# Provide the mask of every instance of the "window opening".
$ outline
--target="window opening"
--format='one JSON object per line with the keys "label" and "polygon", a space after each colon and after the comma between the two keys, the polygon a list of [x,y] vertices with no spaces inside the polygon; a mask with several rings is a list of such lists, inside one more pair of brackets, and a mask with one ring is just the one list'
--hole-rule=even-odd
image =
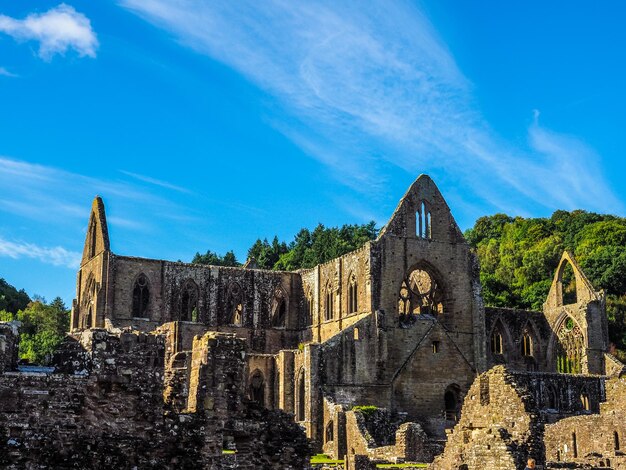
{"label": "window opening", "polygon": [[147,277],[143,273],[139,275],[134,284],[132,302],[132,313],[133,317],[144,317],[146,312],[149,301],[149,290]]}

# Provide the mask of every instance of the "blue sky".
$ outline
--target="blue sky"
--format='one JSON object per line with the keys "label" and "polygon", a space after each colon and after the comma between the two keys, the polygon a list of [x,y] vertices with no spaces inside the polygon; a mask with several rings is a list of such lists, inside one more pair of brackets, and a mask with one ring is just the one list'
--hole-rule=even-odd
{"label": "blue sky", "polygon": [[556,209],[581,209],[625,215],[626,191],[622,182],[625,160],[626,8],[622,2],[463,2],[444,0],[416,2],[341,2],[141,0],[48,2],[0,0],[0,277],[30,293],[71,300],[91,202],[96,193],[104,198],[114,253],[186,261],[196,252],[234,250],[241,261],[256,237],[291,239],[299,228],[387,220],[404,191],[420,173],[429,173],[440,187],[462,229],[470,227],[478,216],[500,212],[525,216],[548,216]]}

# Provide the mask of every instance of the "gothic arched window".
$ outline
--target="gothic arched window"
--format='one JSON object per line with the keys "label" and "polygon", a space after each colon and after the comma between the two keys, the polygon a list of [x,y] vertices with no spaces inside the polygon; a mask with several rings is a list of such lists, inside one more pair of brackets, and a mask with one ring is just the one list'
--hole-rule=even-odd
{"label": "gothic arched window", "polygon": [[349,278],[348,293],[348,313],[354,313],[358,312],[358,287],[355,274],[351,274]]}
{"label": "gothic arched window", "polygon": [[182,288],[181,297],[180,319],[183,321],[191,321],[198,322],[198,304],[199,294],[198,287],[193,280],[189,279],[185,283]]}
{"label": "gothic arched window", "polygon": [[325,293],[325,320],[331,320],[334,315],[334,294],[331,281],[329,281],[326,286]]}
{"label": "gothic arched window", "polygon": [[502,333],[498,329],[494,329],[491,336],[491,350],[492,354],[498,355],[502,355],[504,351],[504,346]]}
{"label": "gothic arched window", "polygon": [[143,318],[145,315],[149,301],[150,294],[147,277],[142,273],[137,278],[134,283],[132,301],[132,316],[135,317]]}
{"label": "gothic arched window", "polygon": [[399,294],[398,308],[400,315],[423,314],[442,314],[444,310],[443,305],[443,290],[435,279],[425,269],[414,269],[402,282]]}
{"label": "gothic arched window", "polygon": [[557,372],[565,373],[578,374],[582,373],[582,362],[585,349],[583,333],[580,328],[571,317],[566,317],[557,331],[557,337],[558,341],[557,346]]}
{"label": "gothic arched window", "polygon": [[250,382],[250,400],[264,407],[265,401],[265,387],[264,378],[262,372],[258,370],[256,370],[251,377]]}
{"label": "gothic arched window", "polygon": [[431,213],[426,203],[422,201],[419,206],[418,210],[416,212],[416,236],[419,238],[428,239],[428,240],[432,239],[432,220]]}
{"label": "gothic arched window", "polygon": [[525,331],[522,336],[521,349],[522,355],[526,357],[530,357],[534,355],[533,352],[533,343],[531,335],[526,331]]}
{"label": "gothic arched window", "polygon": [[232,282],[228,288],[226,305],[229,324],[236,326],[243,326],[243,292],[240,286],[237,282]]}
{"label": "gothic arched window", "polygon": [[284,292],[281,288],[277,288],[274,293],[274,297],[272,303],[272,327],[285,327],[287,308],[285,296]]}

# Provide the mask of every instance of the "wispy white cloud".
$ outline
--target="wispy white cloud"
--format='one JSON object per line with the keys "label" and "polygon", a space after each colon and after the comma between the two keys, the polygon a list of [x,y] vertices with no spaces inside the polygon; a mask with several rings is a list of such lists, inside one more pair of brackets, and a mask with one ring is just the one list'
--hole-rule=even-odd
{"label": "wispy white cloud", "polygon": [[148,176],[135,173],[123,170],[120,170],[120,172],[137,180],[168,189],[184,193],[191,193],[191,191],[186,188],[179,186],[173,184],[165,181]]}
{"label": "wispy white cloud", "polygon": [[[274,97],[290,115],[289,122],[276,119],[275,126],[308,153],[330,167],[345,184],[360,190],[384,189],[387,184],[381,164],[390,164],[413,174],[441,170],[458,175],[459,184],[494,208],[508,210],[529,204],[551,208],[586,208],[621,212],[624,208],[603,179],[597,155],[578,139],[544,129],[535,122],[530,126],[528,144],[522,147],[501,140],[482,116],[474,100],[471,83],[458,68],[452,55],[424,14],[410,3],[377,1],[360,3],[358,8],[347,1],[292,2],[281,0],[231,2],[227,0],[204,2],[188,0],[118,0],[121,5],[174,35],[181,43],[232,67]],[[590,173],[596,178],[592,195],[585,183]]]}
{"label": "wispy white cloud", "polygon": [[98,46],[98,39],[91,26],[90,20],[83,14],[78,12],[71,6],[62,3],[44,13],[33,13],[22,19],[17,19],[4,15],[0,15],[0,31],[11,36],[18,41],[39,41],[39,56],[48,61],[56,54],[64,54],[70,49],[75,50],[79,56],[95,57]]}
{"label": "wispy white cloud", "polygon": [[18,75],[11,72],[4,67],[0,67],[0,76],[4,76],[13,78],[18,77]]}
{"label": "wispy white cloud", "polygon": [[146,230],[150,227],[149,218],[150,212],[146,208],[158,211],[164,216],[170,213],[175,214],[182,212],[180,207],[159,195],[127,182],[111,180],[84,175],[63,170],[54,167],[17,160],[0,156],[0,210],[45,223],[57,222],[62,219],[69,223],[77,222],[82,224],[88,215],[88,209],[91,201],[97,194],[101,194],[108,200],[115,200],[119,214],[109,219],[112,225],[135,230]]}
{"label": "wispy white cloud", "polygon": [[79,265],[81,257],[80,253],[68,250],[60,246],[52,247],[44,247],[31,243],[19,241],[10,241],[0,237],[0,257],[9,257],[15,259],[29,258],[36,259],[44,263],[76,269]]}

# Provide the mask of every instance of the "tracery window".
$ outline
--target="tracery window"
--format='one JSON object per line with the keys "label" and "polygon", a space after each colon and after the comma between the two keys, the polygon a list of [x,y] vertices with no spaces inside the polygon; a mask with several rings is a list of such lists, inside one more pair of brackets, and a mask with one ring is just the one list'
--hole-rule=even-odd
{"label": "tracery window", "polygon": [[399,295],[398,310],[401,315],[422,314],[443,314],[443,291],[435,279],[426,271],[422,269],[414,269],[402,282]]}
{"label": "tracery window", "polygon": [[348,292],[348,313],[354,313],[358,311],[358,288],[355,274],[352,274],[349,279]]}
{"label": "tracery window", "polygon": [[243,322],[243,292],[240,286],[236,281],[230,284],[228,289],[226,307],[229,320],[228,320],[231,325],[238,326],[242,326]]}
{"label": "tracery window", "polygon": [[199,294],[198,287],[194,281],[189,278],[184,284],[182,288],[181,297],[180,319],[183,321],[191,321],[198,322],[198,304]]}
{"label": "tracery window", "polygon": [[416,236],[419,238],[432,239],[432,220],[431,213],[424,201],[422,201],[416,213]]}
{"label": "tracery window", "polygon": [[584,342],[584,337],[580,328],[571,317],[567,317],[562,323],[557,332],[558,343],[557,344],[557,363],[556,367],[558,372],[565,373],[578,374],[582,373],[582,361],[585,349]]}
{"label": "tracery window", "polygon": [[137,278],[134,283],[132,301],[132,316],[141,318],[145,316],[149,300],[150,295],[147,277],[142,273]]}

